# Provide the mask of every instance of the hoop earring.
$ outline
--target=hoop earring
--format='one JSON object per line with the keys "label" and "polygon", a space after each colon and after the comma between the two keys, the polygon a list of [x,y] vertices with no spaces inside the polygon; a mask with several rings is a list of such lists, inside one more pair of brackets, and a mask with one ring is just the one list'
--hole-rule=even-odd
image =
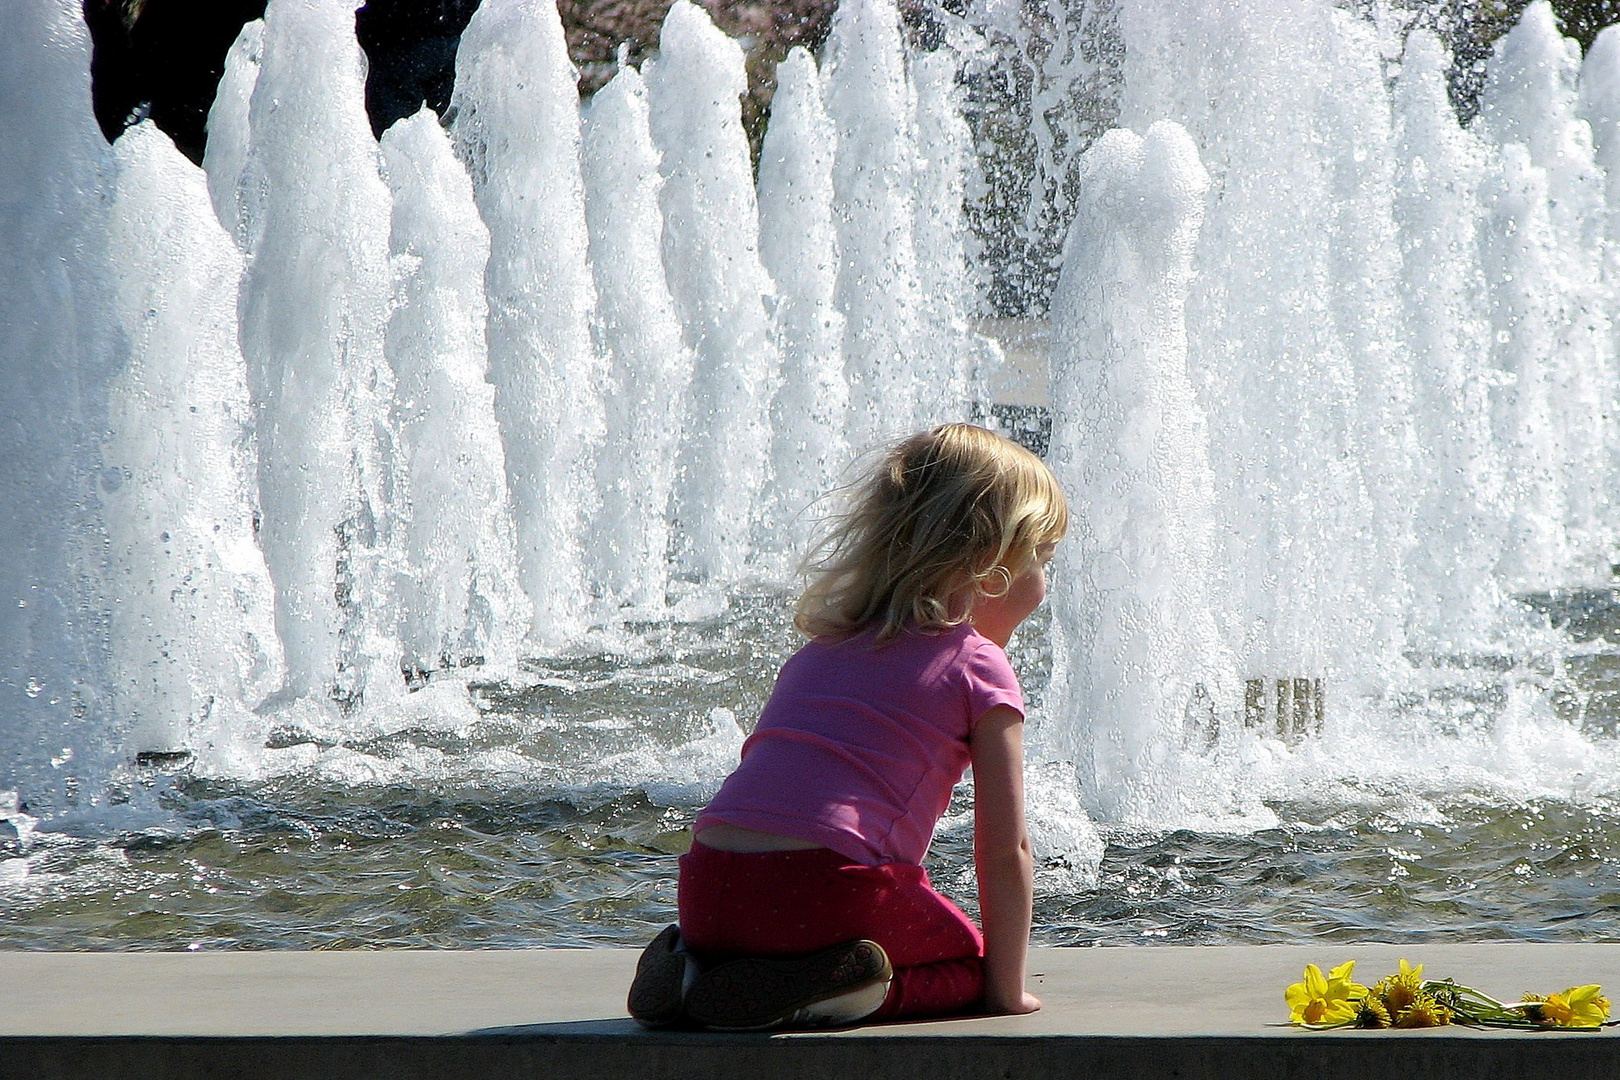
{"label": "hoop earring", "polygon": [[998,599],[1006,595],[1010,590],[1013,580],[1009,570],[1004,566],[998,564],[985,573],[986,579],[992,574],[999,574],[1004,583],[1000,590],[996,592],[992,592],[984,588],[981,583],[981,593],[988,599]]}

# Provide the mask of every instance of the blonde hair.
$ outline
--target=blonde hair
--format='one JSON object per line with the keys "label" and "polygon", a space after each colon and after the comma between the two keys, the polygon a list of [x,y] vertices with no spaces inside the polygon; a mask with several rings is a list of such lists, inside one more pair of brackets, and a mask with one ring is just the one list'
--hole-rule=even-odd
{"label": "blonde hair", "polygon": [[844,491],[852,505],[832,519],[824,536],[813,546],[803,565],[811,580],[796,606],[795,625],[810,637],[843,637],[878,623],[877,641],[888,641],[907,628],[939,630],[968,621],[978,598],[1002,596],[1035,559],[1038,548],[1061,539],[1068,529],[1067,503],[1048,467],[1032,452],[983,428],[954,422],[908,437],[892,448],[869,477]]}

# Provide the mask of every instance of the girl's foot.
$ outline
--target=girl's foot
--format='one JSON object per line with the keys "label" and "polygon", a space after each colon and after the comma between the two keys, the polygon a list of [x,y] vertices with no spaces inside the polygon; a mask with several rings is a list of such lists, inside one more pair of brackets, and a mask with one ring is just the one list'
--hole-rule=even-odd
{"label": "girl's foot", "polygon": [[884,951],[876,942],[858,939],[800,958],[745,958],[718,965],[698,976],[686,998],[686,1016],[703,1026],[722,1031],[754,1031],[786,1026],[829,1026],[853,1023],[874,1014],[885,1000],[894,971]]}
{"label": "girl's foot", "polygon": [[651,1028],[662,1027],[679,1022],[683,1018],[685,997],[699,975],[698,964],[686,950],[677,925],[671,925],[661,932],[644,950],[638,962],[637,971],[628,995],[627,1006],[632,1017],[643,1026]]}

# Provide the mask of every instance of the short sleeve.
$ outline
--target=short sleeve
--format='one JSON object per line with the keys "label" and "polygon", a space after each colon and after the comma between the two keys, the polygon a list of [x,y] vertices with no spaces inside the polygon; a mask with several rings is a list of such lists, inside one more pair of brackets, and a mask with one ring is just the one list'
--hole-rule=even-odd
{"label": "short sleeve", "polygon": [[968,657],[964,669],[970,729],[991,709],[1003,705],[1010,706],[1023,718],[1025,710],[1021,687],[1004,651],[992,641],[981,641]]}

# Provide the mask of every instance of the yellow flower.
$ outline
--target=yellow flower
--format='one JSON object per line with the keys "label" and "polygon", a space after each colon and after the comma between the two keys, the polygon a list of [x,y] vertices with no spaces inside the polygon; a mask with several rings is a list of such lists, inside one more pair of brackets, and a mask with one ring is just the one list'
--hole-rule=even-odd
{"label": "yellow flower", "polygon": [[1374,985],[1372,993],[1382,1001],[1390,1016],[1395,1017],[1398,1021],[1401,1014],[1411,1007],[1421,990],[1423,964],[1413,969],[1403,957],[1399,962],[1399,972],[1386,977]]}
{"label": "yellow flower", "polygon": [[1452,1013],[1450,1009],[1438,1003],[1433,996],[1425,992],[1418,992],[1409,1006],[1396,1018],[1394,1026],[1398,1028],[1424,1028],[1450,1025],[1452,1019]]}
{"label": "yellow flower", "polygon": [[1375,984],[1372,989],[1372,994],[1381,1000],[1391,1015],[1397,1015],[1409,1008],[1417,996],[1417,988],[1409,985],[1395,977],[1388,977]]}
{"label": "yellow flower", "polygon": [[1548,1026],[1579,1028],[1594,1028],[1600,1026],[1609,1019],[1610,1002],[1601,993],[1601,985],[1591,984],[1567,989],[1563,993],[1548,995],[1544,998],[1534,995],[1526,995],[1526,1001],[1539,1002],[1539,1016],[1531,1017]]}
{"label": "yellow flower", "polygon": [[1601,986],[1594,984],[1567,989],[1564,995],[1570,1006],[1572,1013],[1572,1026],[1587,1027],[1597,1027],[1608,1021],[1610,1016],[1610,1001],[1601,994]]}
{"label": "yellow flower", "polygon": [[1330,971],[1326,978],[1315,964],[1305,966],[1303,982],[1290,985],[1284,994],[1291,1011],[1290,1022],[1316,1025],[1330,1025],[1351,1021],[1358,1015],[1359,1001],[1367,995],[1367,988],[1351,981],[1351,973],[1356,961],[1348,961]]}
{"label": "yellow flower", "polygon": [[1542,1006],[1542,1019],[1544,1023],[1555,1026],[1569,1026],[1569,1022],[1573,1019],[1573,1013],[1568,1003],[1561,995],[1555,993],[1547,996]]}
{"label": "yellow flower", "polygon": [[1361,1000],[1356,1018],[1355,1026],[1366,1029],[1382,1029],[1392,1026],[1391,1016],[1382,1002],[1376,997],[1370,995]]}

